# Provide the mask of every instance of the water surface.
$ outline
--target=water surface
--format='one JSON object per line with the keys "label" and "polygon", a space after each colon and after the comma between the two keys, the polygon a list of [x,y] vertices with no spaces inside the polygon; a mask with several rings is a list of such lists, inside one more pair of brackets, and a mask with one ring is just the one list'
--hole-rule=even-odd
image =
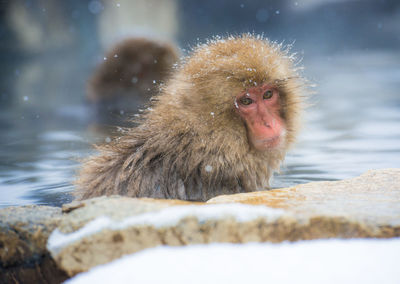
{"label": "water surface", "polygon": [[[301,183],[323,180],[335,180],[354,177],[370,169],[400,167],[400,57],[398,53],[383,51],[364,51],[326,56],[305,59],[304,63],[306,67],[305,74],[313,83],[317,84],[304,120],[304,125],[298,143],[288,154],[280,174],[276,175],[272,187],[286,187]],[[48,76],[34,77],[30,68],[21,68],[18,73],[13,88],[17,102],[0,107],[0,207],[31,204],[60,205],[72,200],[73,182],[80,159],[93,153],[91,143],[109,140],[93,122],[92,115],[89,108],[83,103],[85,74],[81,74],[78,80],[75,68],[65,69],[55,68],[51,70],[52,76],[62,75],[62,84],[48,85]],[[34,80],[34,89],[26,87],[27,81]]]}

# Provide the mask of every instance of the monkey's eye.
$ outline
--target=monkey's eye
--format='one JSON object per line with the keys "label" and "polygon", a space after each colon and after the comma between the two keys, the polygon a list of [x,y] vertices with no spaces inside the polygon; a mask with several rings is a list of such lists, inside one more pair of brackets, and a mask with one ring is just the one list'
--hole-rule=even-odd
{"label": "monkey's eye", "polygon": [[265,99],[271,99],[273,95],[273,91],[271,90],[267,90],[263,95],[263,99],[267,100]]}
{"label": "monkey's eye", "polygon": [[247,97],[244,97],[240,99],[240,103],[243,105],[249,105],[253,103],[253,100],[252,99]]}

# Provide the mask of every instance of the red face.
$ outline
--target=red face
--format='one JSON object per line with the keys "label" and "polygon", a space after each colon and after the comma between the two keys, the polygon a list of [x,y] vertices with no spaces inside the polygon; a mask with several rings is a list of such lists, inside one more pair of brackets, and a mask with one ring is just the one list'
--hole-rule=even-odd
{"label": "red face", "polygon": [[262,151],[274,148],[280,145],[284,139],[285,127],[283,119],[280,116],[280,97],[277,89],[270,85],[262,85],[264,86],[250,88],[237,96],[235,100],[235,106],[237,109],[239,114],[246,124],[249,142],[257,150]]}

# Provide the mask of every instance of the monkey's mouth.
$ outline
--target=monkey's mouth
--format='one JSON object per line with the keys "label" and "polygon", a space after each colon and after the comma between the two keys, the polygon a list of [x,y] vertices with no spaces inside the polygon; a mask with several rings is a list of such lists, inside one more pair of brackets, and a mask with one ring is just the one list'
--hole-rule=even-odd
{"label": "monkey's mouth", "polygon": [[279,148],[284,145],[284,143],[286,135],[286,131],[284,128],[283,131],[279,134],[269,136],[259,137],[253,137],[252,142],[254,148],[260,151],[273,150]]}
{"label": "monkey's mouth", "polygon": [[255,141],[253,141],[255,147],[260,150],[265,150],[274,148],[278,147],[281,143],[281,137],[280,135],[278,136],[271,137],[269,138],[259,139],[255,139]]}

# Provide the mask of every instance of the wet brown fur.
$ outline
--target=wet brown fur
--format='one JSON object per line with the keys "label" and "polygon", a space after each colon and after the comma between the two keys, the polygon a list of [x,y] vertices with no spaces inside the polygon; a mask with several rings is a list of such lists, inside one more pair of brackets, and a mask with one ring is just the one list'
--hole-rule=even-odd
{"label": "wet brown fur", "polygon": [[153,80],[157,83],[166,79],[170,75],[173,64],[177,62],[179,51],[171,44],[145,38],[129,38],[119,43],[106,54],[104,62],[98,66],[88,83],[88,100],[95,103],[113,100],[117,98],[121,98],[135,96],[140,97],[143,103],[157,91],[156,85]]}
{"label": "wet brown fur", "polygon": [[[173,76],[162,91],[137,127],[131,129],[123,136],[108,144],[98,147],[100,155],[89,158],[85,163],[79,175],[77,196],[84,199],[96,196],[117,194],[136,197],[174,198],[188,200],[206,200],[217,195],[251,191],[268,188],[270,178],[273,172],[278,170],[288,148],[294,142],[300,119],[305,82],[299,75],[295,66],[295,59],[282,46],[257,36],[246,34],[241,36],[212,40],[195,48],[192,55],[183,60]],[[277,149],[260,152],[252,149],[248,142],[245,125],[236,112],[234,104],[234,97],[248,87],[268,83],[278,86],[281,98],[281,114],[285,122],[287,133],[283,144]]]}

